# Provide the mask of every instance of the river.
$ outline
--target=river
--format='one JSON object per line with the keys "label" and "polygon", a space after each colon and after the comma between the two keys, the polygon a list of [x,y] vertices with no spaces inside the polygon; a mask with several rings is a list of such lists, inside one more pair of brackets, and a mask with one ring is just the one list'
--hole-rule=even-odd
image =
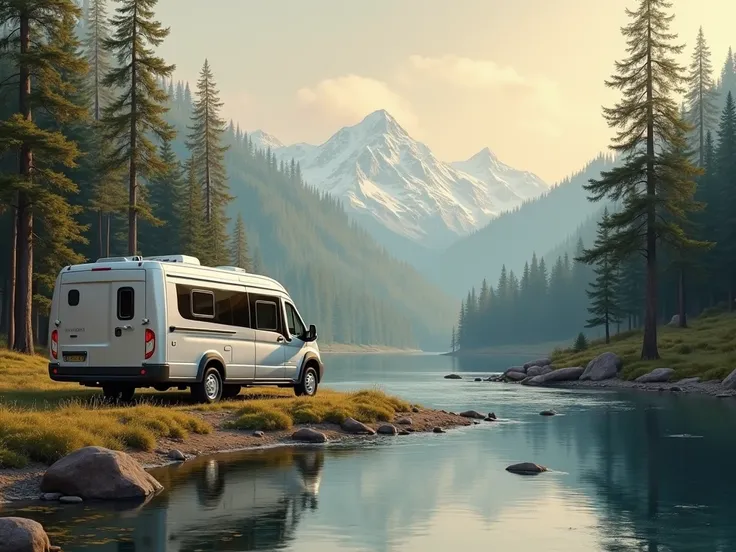
{"label": "river", "polygon": [[[524,360],[510,356],[457,359],[434,355],[328,355],[325,385],[339,390],[377,386],[425,406],[457,411],[467,409],[495,412],[501,421],[455,430],[446,434],[383,438],[362,446],[332,445],[322,448],[283,448],[197,459],[179,466],[154,471],[167,490],[142,507],[112,508],[89,504],[74,506],[35,505],[1,512],[39,519],[65,552],[174,552],[263,550],[330,551],[481,551],[492,550],[588,552],[595,551],[736,551],[735,453],[736,403],[704,397],[611,391],[552,390],[464,380],[443,380],[452,369],[466,376],[485,375]],[[505,471],[507,464],[531,460],[554,470],[536,477],[515,476]],[[541,417],[540,410],[557,409],[559,416]]]}

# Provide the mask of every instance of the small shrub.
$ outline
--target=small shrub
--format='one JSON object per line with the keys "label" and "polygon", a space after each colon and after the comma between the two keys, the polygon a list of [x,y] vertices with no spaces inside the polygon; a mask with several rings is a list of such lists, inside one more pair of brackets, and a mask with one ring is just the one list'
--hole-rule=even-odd
{"label": "small shrub", "polygon": [[18,469],[26,467],[28,463],[28,459],[24,456],[13,451],[0,447],[0,468],[11,469]]}
{"label": "small shrub", "polygon": [[685,343],[678,345],[675,349],[676,352],[680,354],[691,354],[693,350],[691,346],[688,344],[683,344]]}
{"label": "small shrub", "polygon": [[586,337],[583,332],[580,332],[575,340],[573,347],[573,351],[578,352],[585,351],[588,347],[588,341]]}

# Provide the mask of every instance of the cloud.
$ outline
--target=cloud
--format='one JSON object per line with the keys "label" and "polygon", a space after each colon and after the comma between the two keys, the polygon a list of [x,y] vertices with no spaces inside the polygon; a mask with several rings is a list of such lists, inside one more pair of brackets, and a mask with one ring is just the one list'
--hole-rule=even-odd
{"label": "cloud", "polygon": [[558,92],[556,83],[548,79],[520,74],[517,70],[509,66],[502,66],[491,60],[483,59],[476,59],[447,54],[439,57],[429,57],[418,55],[409,56],[408,63],[409,71],[415,75],[443,81],[454,86],[471,89],[507,89],[514,92],[532,94],[542,103],[550,103],[556,100]]}
{"label": "cloud", "polygon": [[416,127],[417,119],[409,102],[400,95],[392,90],[385,82],[374,79],[353,74],[325,79],[313,86],[300,88],[297,92],[297,99],[300,105],[346,123],[352,123],[370,113],[379,109],[385,109],[390,113],[403,125],[410,127]]}

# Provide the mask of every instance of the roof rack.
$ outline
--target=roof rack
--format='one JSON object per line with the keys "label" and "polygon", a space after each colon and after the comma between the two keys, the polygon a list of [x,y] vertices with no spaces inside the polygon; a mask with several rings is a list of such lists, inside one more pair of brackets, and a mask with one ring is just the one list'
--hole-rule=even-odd
{"label": "roof rack", "polygon": [[129,257],[105,257],[97,259],[96,263],[124,262],[134,262],[143,260],[142,256],[133,256]]}
{"label": "roof rack", "polygon": [[240,267],[234,266],[217,266],[216,269],[242,273],[244,274],[248,272],[244,269]]}

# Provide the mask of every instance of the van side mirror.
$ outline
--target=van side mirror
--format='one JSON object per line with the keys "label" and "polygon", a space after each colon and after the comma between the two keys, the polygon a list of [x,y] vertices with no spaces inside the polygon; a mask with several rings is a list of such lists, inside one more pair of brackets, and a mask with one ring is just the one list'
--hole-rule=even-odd
{"label": "van side mirror", "polygon": [[304,341],[307,342],[312,342],[316,341],[317,337],[317,333],[316,326],[312,323],[309,327],[308,331],[306,333]]}

